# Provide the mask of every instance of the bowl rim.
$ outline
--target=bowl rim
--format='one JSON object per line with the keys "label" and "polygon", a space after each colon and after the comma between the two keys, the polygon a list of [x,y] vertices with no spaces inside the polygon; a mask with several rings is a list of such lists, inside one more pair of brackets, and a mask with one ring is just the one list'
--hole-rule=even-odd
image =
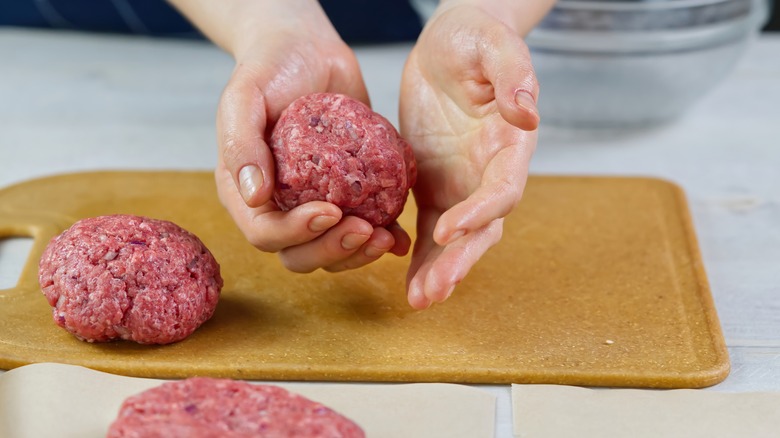
{"label": "bowl rim", "polygon": [[644,12],[664,10],[685,9],[727,3],[742,3],[746,0],[668,0],[646,1],[637,1],[615,0],[611,1],[585,0],[557,0],[554,9],[567,9],[590,10],[613,11]]}
{"label": "bowl rim", "polygon": [[689,28],[646,31],[595,31],[536,28],[526,36],[525,41],[530,49],[557,50],[572,52],[609,53],[644,52],[663,52],[687,50],[697,48],[714,46],[745,38],[752,33],[757,33],[769,17],[769,2],[765,0],[752,0],[755,6],[750,14],[733,20]]}

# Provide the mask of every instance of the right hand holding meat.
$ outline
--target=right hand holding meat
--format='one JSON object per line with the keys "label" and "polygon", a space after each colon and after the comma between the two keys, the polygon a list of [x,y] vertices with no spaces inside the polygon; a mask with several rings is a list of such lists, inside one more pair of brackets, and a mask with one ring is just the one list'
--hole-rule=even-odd
{"label": "right hand holding meat", "polygon": [[[411,243],[408,235],[397,225],[374,228],[367,222],[356,217],[343,217],[339,207],[326,202],[309,202],[286,212],[281,211],[273,201],[274,161],[265,136],[288,105],[298,97],[317,92],[344,93],[368,104],[368,97],[358,64],[352,51],[339,37],[317,2],[312,0],[293,0],[283,2],[261,1],[234,2],[232,8],[216,7],[211,14],[228,14],[227,21],[236,20],[232,30],[226,34],[223,25],[209,29],[209,23],[220,18],[204,17],[199,25],[210,37],[234,56],[237,65],[224,91],[218,108],[217,123],[219,158],[215,175],[219,198],[246,237],[259,250],[278,253],[284,265],[294,272],[308,272],[321,268],[332,271],[358,268],[377,259],[387,251],[401,256],[407,252]],[[198,23],[199,17],[189,17]],[[212,5],[204,3],[207,10]]]}

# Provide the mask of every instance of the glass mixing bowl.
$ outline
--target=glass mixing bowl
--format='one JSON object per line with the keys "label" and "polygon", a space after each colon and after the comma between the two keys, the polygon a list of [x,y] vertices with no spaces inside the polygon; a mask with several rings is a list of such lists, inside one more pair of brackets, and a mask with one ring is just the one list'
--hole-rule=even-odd
{"label": "glass mixing bowl", "polygon": [[766,0],[620,0],[605,1],[562,0],[526,39],[541,87],[539,110],[543,123],[584,128],[628,128],[660,124],[678,117],[726,76],[736,63],[752,38],[757,35],[768,16],[770,2]]}

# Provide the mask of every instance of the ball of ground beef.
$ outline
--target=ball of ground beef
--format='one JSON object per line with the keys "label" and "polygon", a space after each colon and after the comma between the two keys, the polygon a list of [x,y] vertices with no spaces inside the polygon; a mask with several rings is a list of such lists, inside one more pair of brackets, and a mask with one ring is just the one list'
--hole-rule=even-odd
{"label": "ball of ground beef", "polygon": [[340,94],[318,93],[298,98],[283,112],[271,134],[271,147],[276,164],[275,202],[284,212],[304,203],[317,200],[330,202],[340,207],[345,214],[360,217],[375,226],[386,226],[395,221],[402,211],[410,188],[414,185],[417,174],[416,164],[411,147],[398,133],[389,121],[359,101]]}
{"label": "ball of ground beef", "polygon": [[239,438],[262,437],[335,438],[363,438],[364,434],[361,428],[348,419],[321,404],[291,393],[279,387],[224,379],[196,378],[166,383],[129,398],[122,404],[117,420],[111,425],[107,438],[127,438],[134,437],[157,438]]}
{"label": "ball of ground beef", "polygon": [[196,236],[171,222],[130,215],[110,215],[80,220],[50,242],[43,254],[39,266],[39,282],[45,296],[52,307],[54,322],[83,341],[100,342],[123,339],[145,344],[166,344],[184,339],[213,315],[223,283],[218,264],[210,252]]}

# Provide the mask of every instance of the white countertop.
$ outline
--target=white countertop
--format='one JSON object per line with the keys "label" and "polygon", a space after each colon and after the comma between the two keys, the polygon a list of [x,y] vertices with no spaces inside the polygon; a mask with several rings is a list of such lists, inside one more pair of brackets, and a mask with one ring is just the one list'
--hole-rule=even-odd
{"label": "white countertop", "polygon": [[[731,356],[731,376],[711,390],[736,391],[780,391],[780,139],[780,34],[759,37],[730,77],[674,125],[640,133],[602,136],[572,135],[553,128],[543,127],[531,170],[536,173],[650,175],[670,179],[680,184],[687,192],[713,294]],[[32,178],[58,173],[99,169],[212,169],[216,161],[214,118],[217,100],[233,66],[229,57],[206,43],[86,34],[27,31],[0,29],[0,187]],[[357,48],[357,52],[375,109],[396,123],[400,72],[410,45]],[[497,435],[511,437],[509,386],[482,386],[498,396]],[[8,249],[0,254],[0,263],[24,257]]]}

